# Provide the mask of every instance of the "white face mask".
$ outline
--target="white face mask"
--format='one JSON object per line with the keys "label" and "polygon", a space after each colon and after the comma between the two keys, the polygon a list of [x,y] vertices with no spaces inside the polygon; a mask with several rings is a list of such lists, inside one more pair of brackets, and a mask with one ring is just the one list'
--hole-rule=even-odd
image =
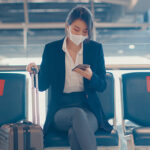
{"label": "white face mask", "polygon": [[78,45],[84,41],[84,40],[88,38],[88,36],[79,35],[75,35],[71,33],[70,27],[69,26],[68,35],[69,37],[72,42],[78,46]]}

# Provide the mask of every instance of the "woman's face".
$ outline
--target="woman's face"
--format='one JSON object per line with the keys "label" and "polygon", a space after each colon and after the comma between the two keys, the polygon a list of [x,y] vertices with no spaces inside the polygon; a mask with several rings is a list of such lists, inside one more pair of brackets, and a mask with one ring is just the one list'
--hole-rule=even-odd
{"label": "woman's face", "polygon": [[87,26],[85,22],[79,19],[75,20],[70,26],[70,29],[71,33],[75,35],[79,35],[88,36],[88,30]]}

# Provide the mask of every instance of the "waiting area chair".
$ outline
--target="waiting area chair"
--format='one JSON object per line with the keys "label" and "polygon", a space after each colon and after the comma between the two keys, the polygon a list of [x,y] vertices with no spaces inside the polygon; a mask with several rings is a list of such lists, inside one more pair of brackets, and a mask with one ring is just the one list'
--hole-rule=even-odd
{"label": "waiting area chair", "polygon": [[[128,143],[128,150],[133,150],[138,149],[143,150],[149,150],[150,148],[150,72],[134,72],[132,73],[127,73],[122,75],[121,83],[122,87],[122,96],[123,124],[124,134],[127,139]],[[131,123],[128,122],[130,121]]]}
{"label": "waiting area chair", "polygon": [[[107,86],[106,90],[102,93],[98,93],[98,95],[101,99],[101,103],[104,110],[104,112],[108,120],[111,118],[114,126],[114,131],[113,129],[112,133],[106,133],[102,131],[98,131],[95,133],[98,147],[99,150],[104,150],[108,149],[113,150],[119,150],[120,148],[120,142],[117,130],[116,129],[116,122],[115,107],[114,88],[114,78],[112,73],[107,73],[106,80],[107,78]],[[51,150],[49,149],[57,150],[61,149],[62,150],[70,149],[69,147],[69,143],[67,137],[67,133],[58,131],[55,129],[47,135],[44,140],[45,148],[45,150]],[[50,88],[48,91],[48,97],[50,96],[51,92]]]}
{"label": "waiting area chair", "polygon": [[26,118],[26,97],[26,78],[24,74],[14,73],[0,73],[0,126],[7,123],[14,123],[18,121],[22,120]]}

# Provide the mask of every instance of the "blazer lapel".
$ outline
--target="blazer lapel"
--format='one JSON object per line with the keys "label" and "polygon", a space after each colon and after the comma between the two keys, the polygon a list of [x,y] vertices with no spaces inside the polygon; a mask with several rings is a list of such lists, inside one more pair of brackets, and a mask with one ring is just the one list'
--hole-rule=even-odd
{"label": "blazer lapel", "polygon": [[[89,64],[88,59],[88,47],[86,42],[83,42],[83,64]],[[86,87],[87,81],[87,80],[88,79],[84,78],[83,77],[84,87],[86,93],[86,89],[87,85]]]}
{"label": "blazer lapel", "polygon": [[59,47],[58,50],[58,62],[59,60],[58,65],[58,75],[59,79],[58,77],[60,88],[60,90],[63,90],[64,89],[65,79],[65,53],[62,49],[62,47],[64,39],[63,40],[62,39]]}
{"label": "blazer lapel", "polygon": [[88,42],[84,41],[86,42],[83,42],[83,64],[89,64],[89,66],[91,62],[90,49]]}
{"label": "blazer lapel", "polygon": [[87,58],[87,46],[85,42],[83,44],[83,64],[87,64],[88,63]]}

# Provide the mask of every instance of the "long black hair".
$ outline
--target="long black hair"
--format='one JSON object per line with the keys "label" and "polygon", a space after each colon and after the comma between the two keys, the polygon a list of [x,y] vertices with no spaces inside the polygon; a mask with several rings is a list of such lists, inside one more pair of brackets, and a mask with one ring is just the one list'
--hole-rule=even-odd
{"label": "long black hair", "polygon": [[80,19],[86,23],[88,30],[88,40],[92,38],[93,34],[93,25],[94,27],[93,23],[93,19],[91,11],[86,7],[82,6],[77,6],[73,8],[69,13],[66,19],[66,25],[71,25],[75,20]]}

